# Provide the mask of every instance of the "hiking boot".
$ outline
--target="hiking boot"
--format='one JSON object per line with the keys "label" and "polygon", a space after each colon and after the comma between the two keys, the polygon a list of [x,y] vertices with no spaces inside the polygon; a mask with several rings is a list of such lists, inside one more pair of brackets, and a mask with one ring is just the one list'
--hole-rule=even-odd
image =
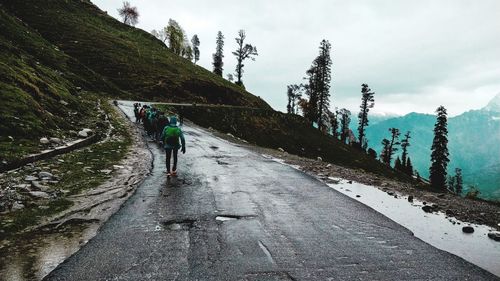
{"label": "hiking boot", "polygon": [[172,176],[177,176],[177,171],[172,171]]}

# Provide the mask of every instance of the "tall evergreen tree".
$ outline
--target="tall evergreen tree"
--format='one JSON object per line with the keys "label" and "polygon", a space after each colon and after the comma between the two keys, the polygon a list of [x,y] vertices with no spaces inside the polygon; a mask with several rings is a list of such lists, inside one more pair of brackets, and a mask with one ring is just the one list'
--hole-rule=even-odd
{"label": "tall evergreen tree", "polygon": [[406,164],[404,168],[407,175],[408,174],[409,176],[413,176],[414,172],[413,166],[411,160],[409,156],[406,161]]}
{"label": "tall evergreen tree", "polygon": [[390,166],[392,159],[393,154],[399,149],[395,147],[401,143],[398,141],[400,134],[399,129],[395,128],[390,128],[389,131],[391,134],[391,140],[384,139],[382,142],[383,147],[383,151],[381,155],[382,161],[385,164]]}
{"label": "tall evergreen tree", "polygon": [[305,73],[308,77],[308,84],[306,87],[306,93],[309,97],[309,102],[308,110],[303,116],[312,122],[316,122],[319,130],[324,131],[327,126],[327,112],[329,107],[330,99],[331,68],[332,62],[330,54],[331,44],[326,40],[322,40],[320,44],[318,57],[315,58],[310,69]]}
{"label": "tall evergreen tree", "polygon": [[407,166],[408,148],[410,146],[410,142],[409,141],[411,137],[410,135],[410,131],[408,131],[404,136],[404,137],[401,142],[402,154],[401,158],[402,166],[405,167]]}
{"label": "tall evergreen tree", "polygon": [[317,122],[318,120],[318,98],[319,100],[317,89],[316,91],[317,70],[315,67],[311,67],[306,73],[308,77],[308,83],[305,87],[305,93],[308,97],[308,100],[302,100],[301,107],[304,117],[312,123]]}
{"label": "tall evergreen tree", "polygon": [[368,115],[369,109],[374,107],[374,94],[367,84],[362,84],[362,102],[360,106],[360,111],[358,115],[358,120],[359,118],[358,125],[359,123],[358,130],[358,137],[359,145],[365,150],[368,144],[365,140],[365,127],[369,125],[368,119]]}
{"label": "tall evergreen tree", "polygon": [[328,110],[330,102],[330,93],[331,71],[332,62],[330,54],[331,48],[331,43],[327,40],[323,40],[320,44],[320,53],[317,59],[318,71],[318,82],[317,86],[318,96],[318,118],[318,129],[323,130],[327,127],[325,121],[325,114]]}
{"label": "tall evergreen tree", "polygon": [[402,161],[401,160],[399,156],[398,155],[395,161],[394,168],[394,169],[399,171],[403,171]]}
{"label": "tall evergreen tree", "polygon": [[193,53],[193,57],[195,65],[200,58],[200,48],[199,50],[200,42],[199,38],[196,34],[192,37],[191,41]]}
{"label": "tall evergreen tree", "polygon": [[455,171],[456,184],[455,189],[455,193],[459,195],[461,195],[463,190],[463,182],[462,169],[458,168],[456,168]]}
{"label": "tall evergreen tree", "polygon": [[244,71],[243,70],[244,65],[243,63],[246,59],[250,59],[255,61],[255,56],[258,56],[257,48],[249,44],[245,44],[246,35],[244,30],[240,30],[238,33],[238,37],[235,38],[236,42],[237,42],[238,48],[231,53],[236,57],[237,62],[236,69],[236,75],[237,79],[236,84],[242,86],[243,86],[242,77]]}
{"label": "tall evergreen tree", "polygon": [[334,111],[329,111],[329,115],[330,127],[332,135],[335,139],[338,139],[339,135],[338,131],[339,127],[339,121],[338,119],[339,111],[335,109]]}
{"label": "tall evergreen tree", "polygon": [[460,195],[462,194],[463,186],[463,180],[462,171],[460,168],[456,168],[455,171],[455,175],[448,178],[448,189],[452,192],[456,193],[456,194]]}
{"label": "tall evergreen tree", "polygon": [[431,165],[429,169],[430,175],[430,183],[433,188],[437,189],[446,190],[447,166],[449,162],[448,141],[447,134],[448,136],[447,121],[447,113],[446,109],[442,105],[436,109],[437,117],[434,129],[434,137],[431,149]]}
{"label": "tall evergreen tree", "polygon": [[224,37],[221,31],[219,31],[216,38],[216,51],[213,55],[213,73],[222,77],[223,75],[223,58],[224,56],[223,51],[224,41]]}
{"label": "tall evergreen tree", "polygon": [[288,96],[287,112],[291,114],[297,114],[298,101],[299,101],[302,95],[302,93],[303,85],[292,84],[287,86],[287,98]]}
{"label": "tall evergreen tree", "polygon": [[349,136],[349,126],[351,119],[351,112],[348,110],[344,108],[343,108],[339,110],[340,120],[340,140],[345,144]]}

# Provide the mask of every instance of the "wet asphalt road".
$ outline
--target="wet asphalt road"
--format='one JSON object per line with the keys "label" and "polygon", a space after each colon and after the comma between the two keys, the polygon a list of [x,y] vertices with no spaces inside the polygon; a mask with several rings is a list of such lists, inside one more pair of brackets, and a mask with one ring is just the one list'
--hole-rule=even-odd
{"label": "wet asphalt road", "polygon": [[152,173],[120,210],[103,226],[98,235],[77,253],[48,276],[46,280],[499,280],[495,276],[457,257],[437,249],[414,237],[409,231],[371,209],[330,188],[318,181],[290,167],[277,163],[247,149],[220,139],[201,129],[191,126],[184,126],[188,153],[179,157],[179,176],[168,181],[163,173],[165,162],[163,151],[150,142],[150,147],[155,157]]}

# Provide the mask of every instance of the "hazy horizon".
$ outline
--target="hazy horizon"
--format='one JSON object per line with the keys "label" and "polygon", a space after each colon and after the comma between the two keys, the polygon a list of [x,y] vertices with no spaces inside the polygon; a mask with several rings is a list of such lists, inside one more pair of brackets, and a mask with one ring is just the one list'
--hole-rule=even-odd
{"label": "hazy horizon", "polygon": [[[225,36],[224,78],[229,73],[234,73],[235,61],[230,53],[235,47],[234,38],[240,28],[246,30],[247,42],[257,46],[259,54],[255,62],[250,61],[245,64],[244,82],[248,91],[263,98],[276,110],[286,111],[286,85],[302,83],[306,71],[317,54],[320,41],[327,38],[332,44],[332,107],[345,107],[356,112],[359,105],[361,84],[366,83],[376,92],[374,113],[386,113],[402,115],[412,112],[432,113],[440,105],[445,105],[451,117],[469,110],[482,108],[500,92],[500,37],[492,34],[500,34],[500,25],[496,22],[500,15],[500,1],[484,0],[475,2],[450,0],[442,1],[397,2],[385,0],[371,1],[317,1],[313,4],[295,1],[255,1],[235,4],[226,0],[215,3],[192,0],[179,1],[135,0],[130,3],[138,8],[140,15],[138,27],[148,32],[166,26],[170,17],[179,22],[190,38],[197,33],[201,42],[201,58],[198,64],[211,71],[216,32],[221,30]],[[118,19],[117,9],[122,5],[122,0],[91,0],[99,7]]]}

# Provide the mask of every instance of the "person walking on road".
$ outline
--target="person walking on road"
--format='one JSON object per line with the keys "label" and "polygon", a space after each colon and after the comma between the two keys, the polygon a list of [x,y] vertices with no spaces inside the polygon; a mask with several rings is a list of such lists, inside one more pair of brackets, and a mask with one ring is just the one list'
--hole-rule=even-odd
{"label": "person walking on road", "polygon": [[[161,136],[161,140],[163,141],[166,154],[166,169],[167,177],[173,176],[177,176],[177,161],[178,151],[180,148],[183,154],[186,152],[185,141],[182,130],[177,126],[177,118],[173,115],[169,120],[169,125],[164,128]],[[173,155],[173,165],[171,170],[170,164],[172,155]]]}

